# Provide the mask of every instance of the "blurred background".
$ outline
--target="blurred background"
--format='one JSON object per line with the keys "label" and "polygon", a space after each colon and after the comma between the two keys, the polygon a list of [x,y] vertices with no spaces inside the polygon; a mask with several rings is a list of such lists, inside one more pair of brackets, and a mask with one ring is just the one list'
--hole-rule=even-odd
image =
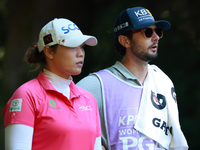
{"label": "blurred background", "polygon": [[98,45],[94,47],[85,47],[86,55],[85,62],[82,73],[78,76],[72,77],[75,83],[88,74],[99,70],[114,64],[116,60],[121,60],[122,58],[115,50],[113,36],[113,29],[114,21],[121,11],[129,7],[142,6],[149,9],[156,20],[168,20],[171,24],[171,29],[164,32],[164,36],[160,41],[158,55],[158,59],[151,63],[160,67],[172,80],[175,86],[178,100],[179,111],[181,126],[189,145],[190,150],[195,150],[199,149],[200,129],[200,68],[200,63],[199,59],[200,53],[200,31],[199,2],[196,0],[135,0],[76,0],[72,1],[64,0],[36,0],[30,1],[26,0],[0,0],[0,150],[4,150],[4,128],[2,115],[4,106],[11,96],[14,91],[23,83],[38,76],[39,70],[35,72],[30,72],[34,67],[26,64],[23,60],[24,55],[29,46],[32,46],[37,41],[40,29],[47,23],[55,18],[67,18],[76,23],[83,33],[96,36],[98,40]]}

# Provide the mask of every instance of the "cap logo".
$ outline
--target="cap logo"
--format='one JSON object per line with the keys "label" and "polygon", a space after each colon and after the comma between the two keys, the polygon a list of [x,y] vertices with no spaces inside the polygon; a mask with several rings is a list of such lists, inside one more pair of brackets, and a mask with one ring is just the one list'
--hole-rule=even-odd
{"label": "cap logo", "polygon": [[151,14],[148,9],[144,10],[146,9],[140,9],[142,10],[138,10],[137,13],[135,10],[134,14],[135,13],[137,17],[140,16],[144,16],[148,14],[148,12],[151,16]]}
{"label": "cap logo", "polygon": [[125,22],[119,25],[114,28],[114,32],[116,32],[124,28],[129,26],[129,23],[127,22]]}
{"label": "cap logo", "polygon": [[134,12],[137,17],[138,17],[138,21],[141,21],[149,19],[155,20],[154,19],[152,15],[148,9],[142,9]]}
{"label": "cap logo", "polygon": [[75,25],[77,24],[68,24],[68,26],[66,27],[64,26],[60,29],[65,32],[63,33],[66,34],[70,32],[70,31],[77,30],[81,30]]}
{"label": "cap logo", "polygon": [[49,44],[49,43],[53,42],[53,40],[51,34],[49,34],[43,37],[43,38],[45,45]]}
{"label": "cap logo", "polygon": [[151,12],[147,9],[145,10],[152,16]]}

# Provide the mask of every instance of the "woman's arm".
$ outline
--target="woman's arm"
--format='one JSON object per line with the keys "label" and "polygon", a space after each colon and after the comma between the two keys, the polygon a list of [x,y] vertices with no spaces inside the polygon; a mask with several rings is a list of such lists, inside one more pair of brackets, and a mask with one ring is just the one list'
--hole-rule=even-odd
{"label": "woman's arm", "polygon": [[101,137],[97,137],[95,143],[94,150],[102,150]]}
{"label": "woman's arm", "polygon": [[26,125],[18,124],[11,124],[7,126],[6,125],[5,132],[5,150],[31,150],[32,146],[33,129],[32,127]]}

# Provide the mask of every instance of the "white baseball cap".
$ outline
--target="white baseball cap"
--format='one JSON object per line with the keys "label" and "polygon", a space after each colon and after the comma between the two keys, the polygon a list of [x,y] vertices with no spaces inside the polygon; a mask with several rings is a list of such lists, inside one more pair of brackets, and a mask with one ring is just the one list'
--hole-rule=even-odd
{"label": "white baseball cap", "polygon": [[52,46],[56,44],[57,44],[69,47],[75,47],[79,46],[84,43],[87,45],[92,46],[93,46],[97,45],[97,41],[96,37],[88,35],[83,35],[83,34],[76,24],[69,20],[68,19],[60,18],[59,19],[55,18],[55,19],[46,24],[41,30],[39,35],[38,48],[39,52],[41,52],[44,48],[46,46]]}

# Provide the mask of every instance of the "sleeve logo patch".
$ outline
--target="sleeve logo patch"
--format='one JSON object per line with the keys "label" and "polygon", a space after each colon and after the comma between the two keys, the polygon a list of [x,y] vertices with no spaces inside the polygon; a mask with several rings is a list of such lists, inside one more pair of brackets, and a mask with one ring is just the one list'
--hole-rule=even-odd
{"label": "sleeve logo patch", "polygon": [[10,112],[17,111],[21,111],[22,101],[22,99],[16,99],[12,100],[10,107]]}

